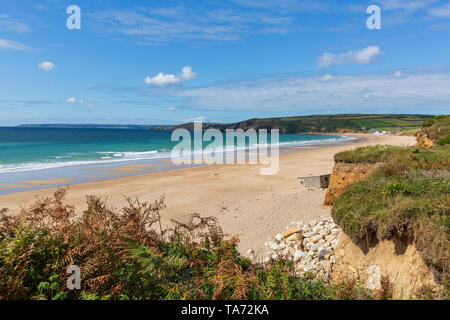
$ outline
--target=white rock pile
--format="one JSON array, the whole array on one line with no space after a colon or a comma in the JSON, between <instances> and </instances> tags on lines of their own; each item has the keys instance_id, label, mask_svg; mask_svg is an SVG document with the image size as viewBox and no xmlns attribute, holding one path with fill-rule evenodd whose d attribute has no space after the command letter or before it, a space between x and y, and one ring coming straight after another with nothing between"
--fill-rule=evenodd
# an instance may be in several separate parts
<instances>
[{"instance_id":1,"label":"white rock pile","mask_svg":"<svg viewBox=\"0 0 450 320\"><path fill-rule=\"evenodd\" d=\"M277 234L271 242L264 243L268 250L265 255L262 261L266 263L273 259L273 260L284 258L293 261L297 274L302 274L306 272L312 273L321 278L328 279L335 261L335 250L338 244L342 231L333 221L331 218L325 218L318 222L313 220L308 223L304 223L301 221L291 222L292 227L287 227L283 233Z\"/></svg>"}]
</instances>

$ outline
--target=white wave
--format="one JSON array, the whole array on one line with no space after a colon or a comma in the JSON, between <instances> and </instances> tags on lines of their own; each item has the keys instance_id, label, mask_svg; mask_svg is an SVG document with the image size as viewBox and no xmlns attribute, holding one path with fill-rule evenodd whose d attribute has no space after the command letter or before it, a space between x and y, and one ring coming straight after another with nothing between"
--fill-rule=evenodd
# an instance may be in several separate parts
<instances>
[{"instance_id":1,"label":"white wave","mask_svg":"<svg viewBox=\"0 0 450 320\"><path fill-rule=\"evenodd\" d=\"M95 152L98 154L106 155L110 157L125 157L130 158L134 157L150 155L156 154L159 152L156 150L150 150L152 151L134 152L120 152L116 151L106 152Z\"/></svg>"},{"instance_id":2,"label":"white wave","mask_svg":"<svg viewBox=\"0 0 450 320\"><path fill-rule=\"evenodd\" d=\"M28 171L32 171L65 167L72 166L104 164L128 161L133 161L146 160L166 158L170 157L170 153L159 153L156 151L151 151L147 152L123 152L127 154L127 155L121 158L115 159L111 159L111 157L106 156L101 158L100 160L84 160L76 161L54 162L38 163L40 162L32 163L17 164L5 165L0 165L0 173L7 173Z\"/></svg>"},{"instance_id":3,"label":"white wave","mask_svg":"<svg viewBox=\"0 0 450 320\"><path fill-rule=\"evenodd\" d=\"M54 162L42 162L18 164L0 165L0 173L7 173L42 170L49 169L73 166L105 164L129 161L134 161L158 159L171 158L171 152L159 152L156 150L149 150L151 151L135 152L119 152L115 151L107 152L97 152L95 153L104 155L101 159L95 160L66 161ZM237 146L224 146L212 151L221 152L228 152L244 150L252 150L260 148L272 148L276 147L299 146L324 144L328 144L337 141L353 140L357 138L342 136L342 137L317 140L301 141L291 141L281 142L276 145L274 144L255 144L251 146L235 147ZM196 151L192 152L187 152L182 155L182 158L189 157L195 154L201 153L204 151ZM60 159L65 157L56 157Z\"/></svg>"}]
</instances>

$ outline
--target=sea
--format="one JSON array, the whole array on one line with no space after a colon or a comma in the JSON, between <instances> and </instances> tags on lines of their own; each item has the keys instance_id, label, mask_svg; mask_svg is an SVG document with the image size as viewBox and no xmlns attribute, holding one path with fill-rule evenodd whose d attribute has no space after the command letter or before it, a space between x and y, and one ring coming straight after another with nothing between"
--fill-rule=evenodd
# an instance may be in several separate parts
<instances>
[{"instance_id":1,"label":"sea","mask_svg":"<svg viewBox=\"0 0 450 320\"><path fill-rule=\"evenodd\" d=\"M170 170L194 165L180 165L176 166L171 163L171 151L181 140L172 141L172 130L142 129L48 128L0 127L0 194L12 193L22 191L111 178L157 171ZM302 147L328 144L347 141L353 138L340 136L324 135L296 134L279 134L278 147L285 152L290 152L296 147ZM245 149L249 150L261 147L262 141L258 137L252 144L247 138ZM227 145L224 137L224 150L237 149L236 141L233 145ZM273 139L268 135L267 144L269 149ZM202 140L201 144L204 149L210 142ZM192 133L190 142L194 145L194 137Z\"/></svg>"}]
</instances>

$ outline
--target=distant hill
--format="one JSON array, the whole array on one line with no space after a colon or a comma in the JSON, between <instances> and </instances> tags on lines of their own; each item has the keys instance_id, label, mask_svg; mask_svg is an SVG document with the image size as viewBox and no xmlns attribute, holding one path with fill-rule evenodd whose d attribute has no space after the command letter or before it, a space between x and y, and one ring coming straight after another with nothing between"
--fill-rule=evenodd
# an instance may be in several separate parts
<instances>
[{"instance_id":1,"label":"distant hill","mask_svg":"<svg viewBox=\"0 0 450 320\"><path fill-rule=\"evenodd\" d=\"M105 124L23 124L16 127L29 128L74 128L95 129L149 129L157 127L157 125L125 125Z\"/></svg>"},{"instance_id":2,"label":"distant hill","mask_svg":"<svg viewBox=\"0 0 450 320\"><path fill-rule=\"evenodd\" d=\"M203 129L214 128L224 131L226 129L236 129L240 128L244 130L251 129L269 129L276 128L280 129L280 133L305 133L309 132L320 133L343 132L358 132L373 129L380 131L386 131L397 132L406 130L419 129L424 121L433 116L427 115L397 114L342 114L340 115L323 115L301 116L274 118L256 118L230 124L208 123L203 123ZM193 129L193 122L184 124L169 126L158 126L154 129L173 130L179 128Z\"/></svg>"},{"instance_id":3,"label":"distant hill","mask_svg":"<svg viewBox=\"0 0 450 320\"><path fill-rule=\"evenodd\" d=\"M432 118L432 115L394 114L342 114L338 115L322 115L300 116L273 118L256 118L233 123L203 123L203 129L215 128L223 131L227 129L236 129L240 128L244 130L250 129L279 129L281 133L306 133L363 132L372 129L380 131L388 131L395 132L419 129L425 120ZM126 125L104 124L26 124L20 125L17 127L50 128L70 128L115 129L148 129L171 130L182 128L193 130L194 122L177 125Z\"/></svg>"}]
</instances>

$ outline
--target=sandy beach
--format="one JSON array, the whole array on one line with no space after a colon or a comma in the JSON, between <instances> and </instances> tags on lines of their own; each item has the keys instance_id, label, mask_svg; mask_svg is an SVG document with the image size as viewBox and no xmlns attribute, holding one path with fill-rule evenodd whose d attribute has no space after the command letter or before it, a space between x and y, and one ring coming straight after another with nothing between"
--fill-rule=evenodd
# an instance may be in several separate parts
<instances>
[{"instance_id":1,"label":"sandy beach","mask_svg":"<svg viewBox=\"0 0 450 320\"><path fill-rule=\"evenodd\" d=\"M330 214L330 208L323 205L325 190L307 190L298 183L298 176L330 173L334 164L333 155L340 151L366 145L384 144L395 145L410 145L415 143L415 137L387 135L352 135L363 139L350 143L309 148L280 156L280 167L277 175L269 176L260 175L260 165L211 165L138 175L107 180L71 185L68 193L67 202L76 206L78 212L85 209L85 195L93 194L106 198L109 205L118 208L125 204L125 196L138 197L142 201L153 201L164 195L167 208L163 212L164 223L168 223L171 219L181 219L195 212L205 216L216 216L226 234L239 237L239 251L244 253L250 248L255 250L257 255L261 256L264 242L282 230L293 221L303 220L305 221ZM29 206L38 197L50 196L56 188L28 191L0 196L0 207L10 208L11 214L15 214L23 207Z\"/></svg>"}]
</instances>

